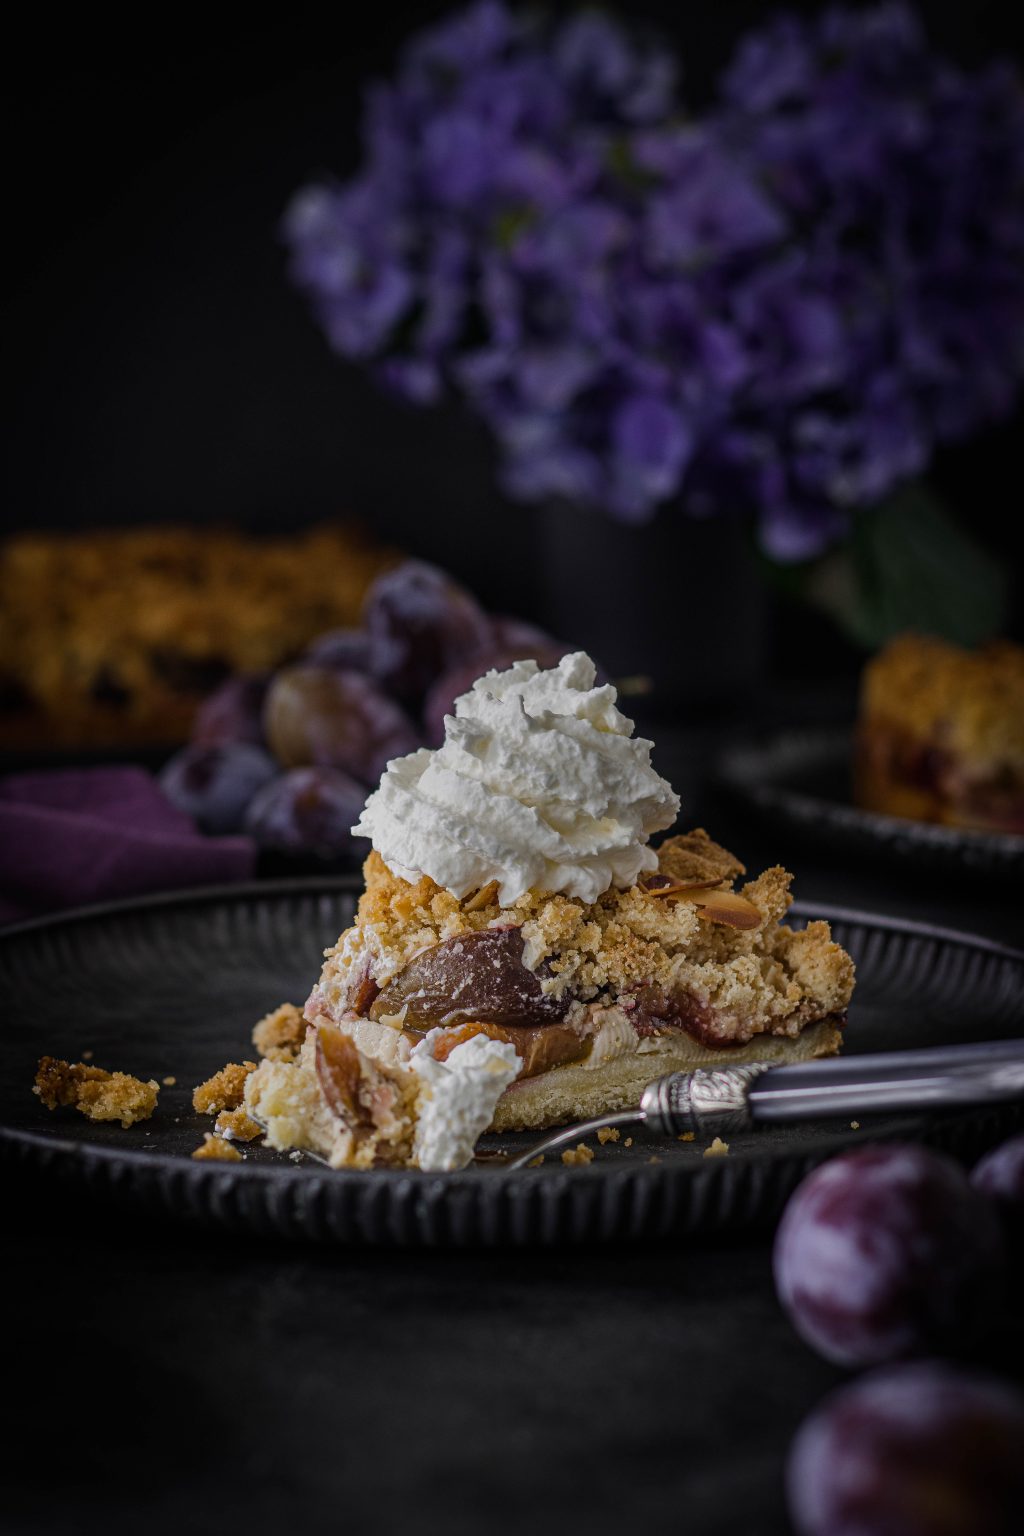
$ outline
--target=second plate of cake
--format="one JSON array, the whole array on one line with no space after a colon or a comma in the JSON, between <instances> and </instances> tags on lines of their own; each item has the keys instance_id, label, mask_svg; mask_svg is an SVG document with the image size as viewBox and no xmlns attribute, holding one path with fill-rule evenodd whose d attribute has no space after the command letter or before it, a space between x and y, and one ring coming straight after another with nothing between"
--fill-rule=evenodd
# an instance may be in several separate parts
<instances>
[{"instance_id":1,"label":"second plate of cake","mask_svg":"<svg viewBox=\"0 0 1024 1536\"><path fill-rule=\"evenodd\" d=\"M1004 641L971 652L931 637L907 634L895 639L865 667L856 729L790 731L727 751L719 763L720 781L748 805L771 816L773 824L812 834L816 840L925 868L1008 876L1024 873L1024 648Z\"/></svg>"}]
</instances>

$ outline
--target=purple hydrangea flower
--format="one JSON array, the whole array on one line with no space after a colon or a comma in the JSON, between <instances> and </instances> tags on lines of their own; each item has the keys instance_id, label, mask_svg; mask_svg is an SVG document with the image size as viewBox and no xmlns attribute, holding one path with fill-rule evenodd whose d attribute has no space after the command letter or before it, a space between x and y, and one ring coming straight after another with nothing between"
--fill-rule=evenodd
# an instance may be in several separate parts
<instances>
[{"instance_id":1,"label":"purple hydrangea flower","mask_svg":"<svg viewBox=\"0 0 1024 1536\"><path fill-rule=\"evenodd\" d=\"M966 74L931 53L916 14L903 3L774 20L743 39L722 79L716 107L699 123L684 117L671 53L595 12L556 21L484 0L410 41L393 82L372 87L363 120L364 163L349 183L308 188L296 197L284 222L294 281L306 292L333 348L370 364L384 383L421 405L455 393L489 424L501 452L503 486L517 499L572 498L637 522L671 501L694 514L747 508L768 551L780 559L807 559L844 534L854 513L926 468L937 447L1010 410L1024 372L1024 95L1006 66Z\"/></svg>"}]
</instances>

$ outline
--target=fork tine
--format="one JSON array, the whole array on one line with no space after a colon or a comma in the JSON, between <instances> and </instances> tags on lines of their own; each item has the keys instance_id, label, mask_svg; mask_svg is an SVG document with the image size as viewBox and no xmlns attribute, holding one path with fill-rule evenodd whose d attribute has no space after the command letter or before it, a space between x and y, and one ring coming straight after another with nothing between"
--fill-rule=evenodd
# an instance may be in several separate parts
<instances>
[{"instance_id":1,"label":"fork tine","mask_svg":"<svg viewBox=\"0 0 1024 1536\"><path fill-rule=\"evenodd\" d=\"M525 1167L537 1157L564 1144L591 1134L605 1127L641 1123L646 1118L640 1108L600 1116L568 1127L537 1142L534 1146L506 1165L502 1171L517 1171Z\"/></svg>"}]
</instances>

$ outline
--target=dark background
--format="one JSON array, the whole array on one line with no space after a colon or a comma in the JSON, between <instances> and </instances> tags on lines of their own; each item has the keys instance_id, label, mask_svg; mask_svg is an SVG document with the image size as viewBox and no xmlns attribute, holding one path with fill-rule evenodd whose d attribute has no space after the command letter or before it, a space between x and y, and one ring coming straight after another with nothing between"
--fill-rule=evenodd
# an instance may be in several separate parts
<instances>
[{"instance_id":1,"label":"dark background","mask_svg":"<svg viewBox=\"0 0 1024 1536\"><path fill-rule=\"evenodd\" d=\"M473 1531L599 1531L662 1526L709 1536L785 1536L782 1464L793 1430L842 1376L798 1341L775 1301L764 1234L718 1243L555 1253L406 1254L316 1250L176 1227L158 1210L126 1217L15 1173L7 1191L12 1283L5 1353L17 1433L9 1437L2 1524L14 1536L76 1536L89 1531ZM525 611L533 604L538 521L494 492L484 434L454 414L410 412L378 396L359 372L333 358L286 278L276 227L290 194L308 177L353 166L360 82L387 69L403 36L443 5L379 5L333 13L292 8L277 22L234 24L206 11L38 13L5 72L9 273L2 293L8 432L2 514L12 527L75 527L143 521L236 521L271 530L341 513L360 516L377 535L452 565L492 603ZM997 889L856 870L826 849L800 852L800 894L958 924L1011 939L1017 902ZM941 490L1008 564L1020 564L1019 418L942 460ZM699 107L740 31L769 9L754 3L643 3L638 7L678 39L691 103ZM927 2L933 38L965 64L1020 47L1014 6ZM792 616L775 628L776 669L850 671L857 659L824 624ZM713 804L707 822L755 866L780 855L774 828L743 833ZM1020 1378L1023 1344L1019 1317L993 1340L985 1364ZM697 816L700 751L690 740L669 773ZM793 721L807 714L807 690L792 692Z\"/></svg>"},{"instance_id":2,"label":"dark background","mask_svg":"<svg viewBox=\"0 0 1024 1536\"><path fill-rule=\"evenodd\" d=\"M276 22L231 24L207 10L143 33L95 10L74 14L57 28L37 18L7 82L9 253L13 265L3 292L9 435L3 502L11 526L60 527L156 520L239 521L258 529L282 528L340 513L357 516L379 536L450 565L496 605L528 612L536 605L537 513L503 502L493 486L491 450L483 430L454 411L417 412L380 396L360 371L332 357L299 296L287 285L277 228L288 197L308 178L354 166L361 83L388 70L408 30L450 8L431 3L307 11L292 8ZM991 547L1017 566L1022 549L1016 447L1020 418L945 456L935 477L939 489ZM727 0L708 7L646 1L636 9L675 39L682 62L687 100L699 109L740 33L773 7ZM1012 5L930 2L923 7L934 42L964 64L1018 49L1020 25ZM815 666L848 667L856 659L823 625L813 630ZM792 618L779 646L791 665Z\"/></svg>"}]
</instances>

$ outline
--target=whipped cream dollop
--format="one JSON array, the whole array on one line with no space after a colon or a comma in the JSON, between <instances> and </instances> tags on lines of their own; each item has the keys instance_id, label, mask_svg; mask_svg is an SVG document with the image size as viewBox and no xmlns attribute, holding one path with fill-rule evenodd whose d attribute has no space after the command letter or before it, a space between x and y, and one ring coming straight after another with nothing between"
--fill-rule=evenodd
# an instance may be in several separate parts
<instances>
[{"instance_id":1,"label":"whipped cream dollop","mask_svg":"<svg viewBox=\"0 0 1024 1536\"><path fill-rule=\"evenodd\" d=\"M616 707L616 690L610 685L595 687L596 667L586 653L574 652L549 671L528 660L482 676L455 704L455 715L446 717L446 740L438 750L423 749L389 763L377 791L370 796L354 832L368 838L392 872L413 883L424 874L459 898L497 880L501 906L509 906L528 891L564 893L590 903L612 885L627 886L658 863L647 843L651 834L672 826L679 809L678 797L650 765L651 742L632 736L633 724Z\"/></svg>"},{"instance_id":2,"label":"whipped cream dollop","mask_svg":"<svg viewBox=\"0 0 1024 1536\"><path fill-rule=\"evenodd\" d=\"M433 1056L434 1045L446 1032L439 1028L428 1033L411 1052L408 1064L422 1081L413 1146L413 1161L423 1171L445 1171L463 1168L471 1160L477 1140L490 1124L499 1098L517 1076L521 1063L513 1045L478 1034L457 1046L443 1063Z\"/></svg>"}]
</instances>

